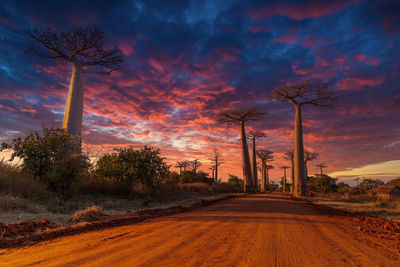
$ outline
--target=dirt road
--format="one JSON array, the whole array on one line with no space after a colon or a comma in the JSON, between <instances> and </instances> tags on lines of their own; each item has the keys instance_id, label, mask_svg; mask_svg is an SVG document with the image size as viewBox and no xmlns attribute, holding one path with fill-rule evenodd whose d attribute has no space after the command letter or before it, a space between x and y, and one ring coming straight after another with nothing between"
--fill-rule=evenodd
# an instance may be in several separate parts
<instances>
[{"instance_id":1,"label":"dirt road","mask_svg":"<svg viewBox=\"0 0 400 267\"><path fill-rule=\"evenodd\" d=\"M57 239L18 249L0 250L0 266L38 265L43 266L73 266L77 265L98 266L399 266L397 255L386 252L384 245L377 243L367 235L355 229L351 222L335 217L322 214L317 210L304 203L292 200L287 196L280 194L259 194L240 198L224 200L218 203L189 212L155 219L133 225L111 228Z\"/></svg>"}]
</instances>

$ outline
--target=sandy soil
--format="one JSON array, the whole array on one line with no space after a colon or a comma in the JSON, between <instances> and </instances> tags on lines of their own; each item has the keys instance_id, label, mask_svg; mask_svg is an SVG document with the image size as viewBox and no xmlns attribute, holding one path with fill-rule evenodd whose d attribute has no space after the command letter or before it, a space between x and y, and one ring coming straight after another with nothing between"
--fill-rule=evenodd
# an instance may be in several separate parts
<instances>
[{"instance_id":1,"label":"sandy soil","mask_svg":"<svg viewBox=\"0 0 400 267\"><path fill-rule=\"evenodd\" d=\"M393 243L389 240L382 240L357 229L357 225L348 219L323 213L304 202L291 200L287 195L276 194L261 194L225 200L209 206L185 213L153 219L133 225L112 228L65 237L22 248L0 250L0 266L38 265L43 266L73 266L77 265L98 266L400 266L399 253L393 250Z\"/></svg>"}]
</instances>

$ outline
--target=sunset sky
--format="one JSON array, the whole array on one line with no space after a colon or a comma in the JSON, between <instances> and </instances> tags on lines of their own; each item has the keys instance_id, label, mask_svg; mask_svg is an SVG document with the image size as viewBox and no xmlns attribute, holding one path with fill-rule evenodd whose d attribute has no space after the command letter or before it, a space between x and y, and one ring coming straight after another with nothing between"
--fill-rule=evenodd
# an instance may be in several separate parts
<instances>
[{"instance_id":1,"label":"sunset sky","mask_svg":"<svg viewBox=\"0 0 400 267\"><path fill-rule=\"evenodd\" d=\"M312 78L326 82L339 97L333 108L304 107L303 111L305 148L320 153L320 158L310 163L310 173L318 173L316 165L324 161L328 166L326 172L349 181L356 176L391 178L400 176L400 1L394 1L270 1L209 0L197 1L11 1L5 0L0 2L0 143L39 130L42 126L61 127L72 67L24 52L32 43L23 31L37 27L67 30L82 26L96 25L105 32L107 44L121 48L125 59L120 72L114 72L109 76L87 75L84 110L83 143L89 145L93 151L107 152L117 147L140 147L146 144L160 148L170 165L179 160L199 159L204 163L200 169L208 172L209 159L214 149L218 149L226 160L219 171L224 180L229 172L242 177L240 162L239 129L237 125L217 123L221 112L234 108L257 107L268 113L259 120L247 124L247 130L263 130L268 136L258 143L260 148L267 148L275 152L276 160L272 164L276 169L271 171L273 181L283 176L278 167L289 164L281 155L292 147L294 110L290 104L270 100L268 96L279 84Z\"/></svg>"}]
</instances>

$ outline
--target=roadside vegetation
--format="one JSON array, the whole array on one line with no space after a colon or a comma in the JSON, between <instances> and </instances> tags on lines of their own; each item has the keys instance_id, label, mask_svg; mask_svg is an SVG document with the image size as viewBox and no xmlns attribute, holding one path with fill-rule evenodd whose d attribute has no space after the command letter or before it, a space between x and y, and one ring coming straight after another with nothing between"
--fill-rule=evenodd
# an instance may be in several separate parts
<instances>
[{"instance_id":1,"label":"roadside vegetation","mask_svg":"<svg viewBox=\"0 0 400 267\"><path fill-rule=\"evenodd\" d=\"M104 154L95 163L89 162L90 155L80 149L79 139L66 133L61 129L52 129L44 128L42 133L34 133L24 138L19 137L10 142L2 144L1 150L12 150L11 161L16 158L20 159L19 164L13 164L9 161L0 160L0 221L6 223L24 220L36 220L47 219L60 223L65 223L74 212L87 209L117 212L135 211L139 209L158 206L210 196L243 192L243 180L231 174L227 183L211 177L206 173L197 169L201 163L197 160L188 163L188 167L179 173L171 171L158 149L146 146L140 149L126 148L117 149L114 153Z\"/></svg>"}]
</instances>

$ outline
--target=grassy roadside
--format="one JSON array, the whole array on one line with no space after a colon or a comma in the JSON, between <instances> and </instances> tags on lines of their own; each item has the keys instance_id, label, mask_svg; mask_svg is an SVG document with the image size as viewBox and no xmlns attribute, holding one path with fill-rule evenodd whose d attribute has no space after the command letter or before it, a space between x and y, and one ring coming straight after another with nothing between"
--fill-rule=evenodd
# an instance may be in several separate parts
<instances>
[{"instance_id":1,"label":"grassy roadside","mask_svg":"<svg viewBox=\"0 0 400 267\"><path fill-rule=\"evenodd\" d=\"M322 196L318 197L314 197L300 198L313 203L314 204L336 209L344 211L350 213L363 215L380 217L386 219L400 222L400 200L384 200L373 197L366 196L347 199L341 199L336 196Z\"/></svg>"}]
</instances>

